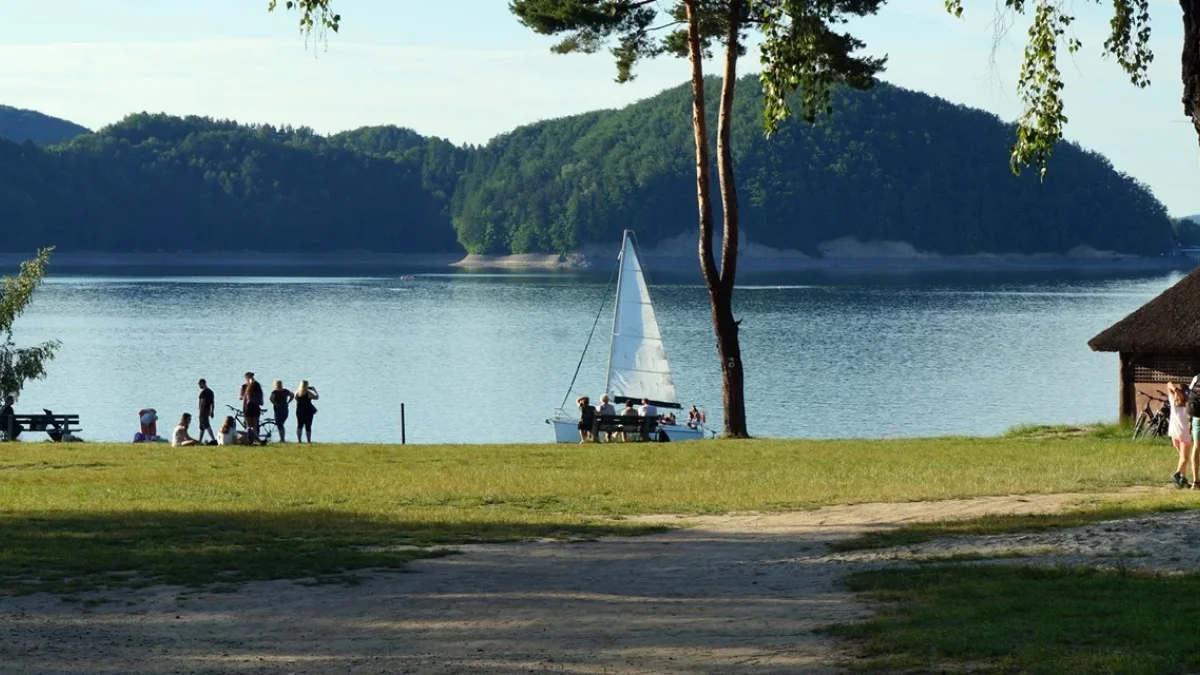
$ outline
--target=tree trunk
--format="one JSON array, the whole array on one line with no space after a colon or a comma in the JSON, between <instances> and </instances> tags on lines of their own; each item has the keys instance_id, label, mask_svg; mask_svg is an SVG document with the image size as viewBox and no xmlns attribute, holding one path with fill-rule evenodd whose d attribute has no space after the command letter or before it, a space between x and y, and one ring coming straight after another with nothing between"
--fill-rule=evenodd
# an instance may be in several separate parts
<instances>
[{"instance_id":1,"label":"tree trunk","mask_svg":"<svg viewBox=\"0 0 1200 675\"><path fill-rule=\"evenodd\" d=\"M1179 0L1183 11L1184 39L1182 58L1182 78L1184 87L1183 102L1185 115L1191 119L1200 140L1200 0Z\"/></svg>"},{"instance_id":2,"label":"tree trunk","mask_svg":"<svg viewBox=\"0 0 1200 675\"><path fill-rule=\"evenodd\" d=\"M701 269L710 298L710 306L722 371L725 436L747 437L742 368L738 338L738 325L732 314L732 293L736 267L737 245L737 207L730 149L731 112L736 74L737 42L730 46L732 60L727 56L719 122L718 152L722 155L719 170L725 218L721 268L719 272L713 250L713 219L706 105L703 74L703 57L697 0L685 0L688 26L688 49L691 68L693 127L696 152L697 187L699 218L699 256ZM739 14L742 0L734 0Z\"/></svg>"},{"instance_id":3,"label":"tree trunk","mask_svg":"<svg viewBox=\"0 0 1200 675\"><path fill-rule=\"evenodd\" d=\"M725 435L729 437L748 437L744 392L744 374L740 352L739 335L739 322L733 316L732 301L735 285L739 239L739 213L732 152L731 133L739 50L739 30L742 18L743 0L732 0L729 4L728 27L718 129L717 152L723 214L723 242L718 293L710 292L711 307L722 371Z\"/></svg>"},{"instance_id":4,"label":"tree trunk","mask_svg":"<svg viewBox=\"0 0 1200 675\"><path fill-rule=\"evenodd\" d=\"M699 217L699 255L702 273L710 296L719 285L719 277L712 249L713 221L710 187L710 164L707 141L707 126L703 69L703 56L700 38L697 0L685 0L688 25L688 45L691 70L693 126L696 155L697 190Z\"/></svg>"}]
</instances>

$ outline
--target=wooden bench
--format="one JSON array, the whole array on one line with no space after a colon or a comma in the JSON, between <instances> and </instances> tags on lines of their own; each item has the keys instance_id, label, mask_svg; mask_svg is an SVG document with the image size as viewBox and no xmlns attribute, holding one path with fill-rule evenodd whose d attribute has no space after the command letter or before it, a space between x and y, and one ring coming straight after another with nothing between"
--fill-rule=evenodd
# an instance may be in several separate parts
<instances>
[{"instance_id":1,"label":"wooden bench","mask_svg":"<svg viewBox=\"0 0 1200 675\"><path fill-rule=\"evenodd\" d=\"M593 437L598 439L600 433L610 432L615 433L625 433L632 440L657 440L658 424L658 417L648 419L635 415L597 415L593 430Z\"/></svg>"},{"instance_id":2,"label":"wooden bench","mask_svg":"<svg viewBox=\"0 0 1200 675\"><path fill-rule=\"evenodd\" d=\"M74 434L83 430L79 425L79 414L57 414L45 409L41 414L15 414L5 419L0 425L0 440L14 440L14 432L19 425L21 433L44 432L54 441L61 441L64 435L68 433Z\"/></svg>"}]
</instances>

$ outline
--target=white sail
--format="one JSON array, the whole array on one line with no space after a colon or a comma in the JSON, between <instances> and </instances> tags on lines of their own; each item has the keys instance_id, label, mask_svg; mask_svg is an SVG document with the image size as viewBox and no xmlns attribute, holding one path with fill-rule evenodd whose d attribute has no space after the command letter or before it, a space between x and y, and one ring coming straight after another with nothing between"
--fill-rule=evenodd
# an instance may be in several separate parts
<instances>
[{"instance_id":1,"label":"white sail","mask_svg":"<svg viewBox=\"0 0 1200 675\"><path fill-rule=\"evenodd\" d=\"M621 254L607 382L607 392L621 400L627 397L639 402L645 397L661 406L678 407L678 401L663 342L645 280L632 237L626 231Z\"/></svg>"}]
</instances>

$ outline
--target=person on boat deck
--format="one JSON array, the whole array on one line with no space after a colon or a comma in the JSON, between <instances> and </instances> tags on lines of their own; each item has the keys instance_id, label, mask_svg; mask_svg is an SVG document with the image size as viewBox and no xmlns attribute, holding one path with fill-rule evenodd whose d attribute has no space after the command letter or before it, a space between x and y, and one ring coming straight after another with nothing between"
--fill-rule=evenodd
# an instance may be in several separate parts
<instances>
[{"instance_id":1,"label":"person on boat deck","mask_svg":"<svg viewBox=\"0 0 1200 675\"><path fill-rule=\"evenodd\" d=\"M701 422L699 410L694 404L689 412L688 423L688 427L694 428Z\"/></svg>"},{"instance_id":2,"label":"person on boat deck","mask_svg":"<svg viewBox=\"0 0 1200 675\"><path fill-rule=\"evenodd\" d=\"M615 406L611 405L609 397L607 394L603 394L601 398L601 404L597 410L598 414L602 416L606 415L611 416L616 414ZM605 441L610 443L613 439L614 433L613 431L605 431Z\"/></svg>"},{"instance_id":3,"label":"person on boat deck","mask_svg":"<svg viewBox=\"0 0 1200 675\"><path fill-rule=\"evenodd\" d=\"M676 425L676 417L674 413L671 413L661 418L662 423L663 425L672 426Z\"/></svg>"},{"instance_id":4,"label":"person on boat deck","mask_svg":"<svg viewBox=\"0 0 1200 675\"><path fill-rule=\"evenodd\" d=\"M590 400L588 396L583 396L576 400L580 413L580 419L578 426L581 444L593 440L592 433L596 420L596 409L590 404Z\"/></svg>"},{"instance_id":5,"label":"person on boat deck","mask_svg":"<svg viewBox=\"0 0 1200 675\"><path fill-rule=\"evenodd\" d=\"M183 413L178 426L176 426L173 432L171 445L174 447L186 447L198 445L198 441L190 437L188 430L192 417L190 413Z\"/></svg>"}]
</instances>

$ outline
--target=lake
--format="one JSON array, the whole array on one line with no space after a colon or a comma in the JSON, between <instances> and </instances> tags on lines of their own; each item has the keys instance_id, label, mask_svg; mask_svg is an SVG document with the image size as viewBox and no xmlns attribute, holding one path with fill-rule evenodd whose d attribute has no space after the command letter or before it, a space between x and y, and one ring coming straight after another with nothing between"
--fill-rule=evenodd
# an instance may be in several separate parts
<instances>
[{"instance_id":1,"label":"lake","mask_svg":"<svg viewBox=\"0 0 1200 675\"><path fill-rule=\"evenodd\" d=\"M56 338L64 343L47 379L27 385L16 410L80 413L87 440L128 440L138 430L137 410L152 406L160 412L160 433L167 433L183 411L195 411L197 380L204 376L217 394L218 414L235 402L243 371L253 370L265 387L278 378L290 389L306 378L321 391L313 438L324 441L399 442L401 402L405 404L408 442L435 443L547 441L553 436L544 421L561 404L602 301L605 308L571 396L602 394L612 307L607 270L602 275L452 273L394 277L186 277L52 276L15 327L19 344ZM755 435L779 437L883 437L998 433L1023 422L1078 423L1114 419L1116 411L1117 356L1090 352L1085 341L1180 279L1179 273L955 272L857 273L826 271L745 277L735 299L743 346L750 430ZM651 287L681 402L707 408L710 424L721 425L720 378L704 288L697 279L651 276Z\"/></svg>"}]
</instances>

